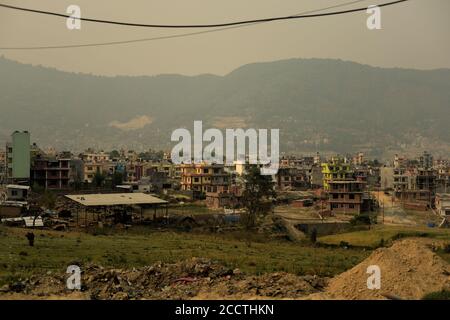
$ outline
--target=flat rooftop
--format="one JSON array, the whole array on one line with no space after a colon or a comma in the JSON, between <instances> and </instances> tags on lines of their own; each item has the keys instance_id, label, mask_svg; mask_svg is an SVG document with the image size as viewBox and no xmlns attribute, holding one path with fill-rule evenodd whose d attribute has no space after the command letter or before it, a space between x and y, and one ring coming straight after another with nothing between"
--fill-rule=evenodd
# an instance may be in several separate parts
<instances>
[{"instance_id":1,"label":"flat rooftop","mask_svg":"<svg viewBox=\"0 0 450 320\"><path fill-rule=\"evenodd\" d=\"M134 205L157 204L165 204L169 202L148 194L142 193L113 193L111 194L90 194L70 195L66 195L67 198L78 203L83 206L105 206L128 205Z\"/></svg>"}]
</instances>

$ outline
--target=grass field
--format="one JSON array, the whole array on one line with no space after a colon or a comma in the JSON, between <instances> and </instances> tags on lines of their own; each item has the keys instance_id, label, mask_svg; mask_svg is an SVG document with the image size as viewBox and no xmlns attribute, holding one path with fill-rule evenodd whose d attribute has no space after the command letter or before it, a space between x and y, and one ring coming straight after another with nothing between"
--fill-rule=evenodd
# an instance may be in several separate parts
<instances>
[{"instance_id":1,"label":"grass field","mask_svg":"<svg viewBox=\"0 0 450 320\"><path fill-rule=\"evenodd\" d=\"M444 229L421 227L408 227L386 226L379 226L375 226L370 230L351 232L320 237L318 240L319 243L331 245L338 245L342 242L345 242L352 246L375 248L379 246L383 240L387 245L391 240L402 237L426 237L446 240L450 240L450 229Z\"/></svg>"},{"instance_id":2,"label":"grass field","mask_svg":"<svg viewBox=\"0 0 450 320\"><path fill-rule=\"evenodd\" d=\"M0 227L0 284L15 278L25 277L31 274L52 271L64 272L68 265L73 264L81 265L92 262L107 267L138 267L151 264L158 261L173 262L192 257L204 257L219 261L232 268L238 268L253 275L267 272L284 271L296 274L316 274L324 276L331 276L342 272L352 267L368 256L369 251L360 249L320 248L278 241L254 242L249 248L244 241L222 236L155 231L144 229L129 232L123 231L113 235L92 235L84 233L47 231L35 231L35 247L29 247L25 235L28 230L21 229Z\"/></svg>"}]
</instances>

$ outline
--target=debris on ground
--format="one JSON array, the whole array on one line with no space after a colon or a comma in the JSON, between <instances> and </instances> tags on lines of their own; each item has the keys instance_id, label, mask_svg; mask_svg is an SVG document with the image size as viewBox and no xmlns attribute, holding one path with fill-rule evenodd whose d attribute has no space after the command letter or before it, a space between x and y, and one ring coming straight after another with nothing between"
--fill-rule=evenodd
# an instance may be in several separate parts
<instances>
[{"instance_id":1,"label":"debris on ground","mask_svg":"<svg viewBox=\"0 0 450 320\"><path fill-rule=\"evenodd\" d=\"M156 263L147 267L128 269L112 269L94 265L82 265L82 290L75 293L66 288L67 273L54 274L50 271L42 275L37 275L0 287L0 299L108 299L145 299L271 299L420 299L430 293L450 290L450 265L434 252L445 243L436 240L421 238L396 240L391 247L377 249L365 260L351 269L331 279L314 276L299 276L283 272L269 273L258 275L248 275L237 269L230 268L208 259L194 258L176 263ZM367 273L369 266L378 266L381 272L381 289L368 289L367 280L371 274Z\"/></svg>"},{"instance_id":2,"label":"debris on ground","mask_svg":"<svg viewBox=\"0 0 450 320\"><path fill-rule=\"evenodd\" d=\"M193 299L200 295L222 296L251 295L274 298L299 298L315 292L322 290L326 283L326 279L310 276L303 277L285 273L277 273L254 276L245 275L238 269L231 269L207 259L193 258L177 263L156 263L151 266L129 269L109 269L94 265L89 265L82 267L82 293L84 299L111 299L115 300L136 299ZM66 295L72 292L66 288L65 283L67 275L63 274L58 275L46 274L42 276L34 276L13 286L3 288L1 292L7 294L22 293L28 300L29 296L42 298Z\"/></svg>"}]
</instances>

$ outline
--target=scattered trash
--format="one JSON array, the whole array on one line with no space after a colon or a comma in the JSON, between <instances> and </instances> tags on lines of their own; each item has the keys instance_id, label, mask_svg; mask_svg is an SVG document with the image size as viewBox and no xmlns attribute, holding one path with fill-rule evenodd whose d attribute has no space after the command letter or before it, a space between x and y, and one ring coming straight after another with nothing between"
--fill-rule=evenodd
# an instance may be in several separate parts
<instances>
[{"instance_id":1,"label":"scattered trash","mask_svg":"<svg viewBox=\"0 0 450 320\"><path fill-rule=\"evenodd\" d=\"M96 265L87 265L82 268L82 292L84 299L111 299L115 300L142 299L195 299L202 296L231 298L241 295L254 295L259 297L284 298L298 298L322 290L326 283L326 279L313 276L306 276L302 277L284 273L275 273L258 276L246 275L238 269L231 269L208 259L193 258L181 262L169 264L159 262L147 267L127 269L109 269ZM51 297L58 296L62 297L67 296L71 293L65 286L66 277L65 273L55 274L45 273L41 275L35 275L12 287L1 287L0 292L9 293L20 292L28 296Z\"/></svg>"}]
</instances>

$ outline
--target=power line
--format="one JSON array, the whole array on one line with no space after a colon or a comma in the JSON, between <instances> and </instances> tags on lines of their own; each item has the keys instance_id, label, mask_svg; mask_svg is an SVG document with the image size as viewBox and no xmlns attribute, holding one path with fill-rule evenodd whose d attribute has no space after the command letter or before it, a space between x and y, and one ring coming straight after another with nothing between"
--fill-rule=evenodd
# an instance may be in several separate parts
<instances>
[{"instance_id":1,"label":"power line","mask_svg":"<svg viewBox=\"0 0 450 320\"><path fill-rule=\"evenodd\" d=\"M81 44L61 45L37 46L29 47L0 47L0 50L32 50L55 49L81 48L86 47L108 46L126 44L144 42L161 40L186 37L210 33L223 31L262 24L267 22L256 22L258 23L247 24L202 31L163 36L148 38L135 39L115 41L108 42L94 43ZM369 0L357 0L334 5L327 7L297 13L296 15L301 15L314 13L345 6L351 5L357 3L363 2Z\"/></svg>"},{"instance_id":2,"label":"power line","mask_svg":"<svg viewBox=\"0 0 450 320\"><path fill-rule=\"evenodd\" d=\"M64 14L54 12L18 7L0 3L0 7L45 15L57 16L58 17L75 19L88 22L135 27L160 28L212 28L225 27L248 24L263 22L268 22L284 20L299 19L311 18L347 14L362 11L366 11L367 7L325 13L321 13L301 15L295 15L274 17L250 20L246 20L222 23L206 24L188 24L184 25L182 24L178 25L170 24L145 24L129 22L124 22L91 18L79 18ZM399 0L377 5L379 7L389 6L408 1L410 0Z\"/></svg>"}]
</instances>

